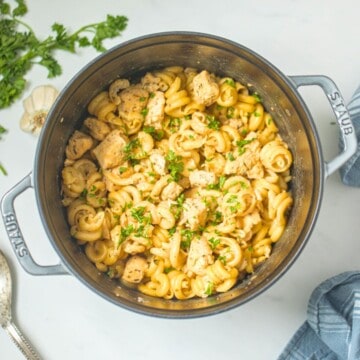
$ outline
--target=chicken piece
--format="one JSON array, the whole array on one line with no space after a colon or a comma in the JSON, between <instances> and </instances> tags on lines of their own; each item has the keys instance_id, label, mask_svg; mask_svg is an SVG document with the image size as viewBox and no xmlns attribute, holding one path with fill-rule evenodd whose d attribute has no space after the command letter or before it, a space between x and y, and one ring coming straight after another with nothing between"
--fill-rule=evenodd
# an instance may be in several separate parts
<instances>
[{"instance_id":1,"label":"chicken piece","mask_svg":"<svg viewBox=\"0 0 360 360\"><path fill-rule=\"evenodd\" d=\"M146 260L142 257L137 255L133 255L127 260L122 278L125 282L136 284L140 283L144 277L146 271L148 267L148 264Z\"/></svg>"},{"instance_id":2,"label":"chicken piece","mask_svg":"<svg viewBox=\"0 0 360 360\"><path fill-rule=\"evenodd\" d=\"M159 90L163 91L167 90L168 87L165 82L161 80L162 79L158 77L149 72L150 73L146 73L144 77L142 77L141 82L142 87L146 90L151 93Z\"/></svg>"},{"instance_id":3,"label":"chicken piece","mask_svg":"<svg viewBox=\"0 0 360 360\"><path fill-rule=\"evenodd\" d=\"M65 150L66 157L70 160L75 160L81 158L86 152L87 151L92 148L93 144L93 139L89 136L77 130L76 130L70 138Z\"/></svg>"},{"instance_id":4,"label":"chicken piece","mask_svg":"<svg viewBox=\"0 0 360 360\"><path fill-rule=\"evenodd\" d=\"M217 180L216 175L212 172L210 172L202 170L195 170L190 173L189 177L190 183L192 187L196 186L205 187L205 186L215 184Z\"/></svg>"},{"instance_id":5,"label":"chicken piece","mask_svg":"<svg viewBox=\"0 0 360 360\"><path fill-rule=\"evenodd\" d=\"M133 114L140 114L145 107L146 106L149 95L147 91L143 89L139 86L130 86L122 91L119 96L120 96L120 103L118 108L120 117L127 119L131 118Z\"/></svg>"},{"instance_id":6,"label":"chicken piece","mask_svg":"<svg viewBox=\"0 0 360 360\"><path fill-rule=\"evenodd\" d=\"M151 163L155 172L160 175L165 175L167 171L166 170L166 160L164 156L158 153L152 153L149 157Z\"/></svg>"},{"instance_id":7,"label":"chicken piece","mask_svg":"<svg viewBox=\"0 0 360 360\"><path fill-rule=\"evenodd\" d=\"M204 70L194 77L193 81L193 85L194 97L195 101L206 106L209 106L215 102L219 94L219 87L214 77L210 75L208 71Z\"/></svg>"},{"instance_id":8,"label":"chicken piece","mask_svg":"<svg viewBox=\"0 0 360 360\"><path fill-rule=\"evenodd\" d=\"M224 174L228 175L231 174L236 174L246 176L252 179L262 178L264 175L264 169L261 163L260 158L260 153L261 145L259 141L254 137L250 134L246 137L245 141L248 141L238 150L243 153L232 161L227 158L224 169Z\"/></svg>"},{"instance_id":9,"label":"chicken piece","mask_svg":"<svg viewBox=\"0 0 360 360\"><path fill-rule=\"evenodd\" d=\"M121 101L120 95L121 91L129 87L131 85L130 84L129 80L125 79L117 79L110 85L109 90L109 97L112 102L117 105L119 105Z\"/></svg>"},{"instance_id":10,"label":"chicken piece","mask_svg":"<svg viewBox=\"0 0 360 360\"><path fill-rule=\"evenodd\" d=\"M88 118L84 120L84 125L89 129L90 133L91 136L97 140L102 141L109 134L111 130L109 126L104 122L92 117L88 117Z\"/></svg>"},{"instance_id":11,"label":"chicken piece","mask_svg":"<svg viewBox=\"0 0 360 360\"><path fill-rule=\"evenodd\" d=\"M183 210L181 218L178 225L183 225L183 224L191 230L197 230L201 227L205 225L207 216L207 208L205 204L200 199L196 198L195 199L191 198L187 198L183 205Z\"/></svg>"},{"instance_id":12,"label":"chicken piece","mask_svg":"<svg viewBox=\"0 0 360 360\"><path fill-rule=\"evenodd\" d=\"M162 121L164 120L165 108L165 97L164 93L160 91L158 91L151 93L153 94L149 99L147 105L148 112L147 113L145 119L144 124L148 126L152 126L156 129L162 129Z\"/></svg>"},{"instance_id":13,"label":"chicken piece","mask_svg":"<svg viewBox=\"0 0 360 360\"><path fill-rule=\"evenodd\" d=\"M182 193L183 189L183 187L175 182L173 181L171 182L165 186L161 193L161 199L164 200L169 200L167 199L173 200L177 199L180 194Z\"/></svg>"},{"instance_id":14,"label":"chicken piece","mask_svg":"<svg viewBox=\"0 0 360 360\"><path fill-rule=\"evenodd\" d=\"M210 265L214 263L214 256L212 255L212 251L208 241L203 237L198 238L194 238L191 242L186 264L187 270L198 275L204 275L206 268Z\"/></svg>"},{"instance_id":15,"label":"chicken piece","mask_svg":"<svg viewBox=\"0 0 360 360\"><path fill-rule=\"evenodd\" d=\"M102 169L107 169L115 167L120 165L125 159L124 148L129 141L127 137L123 133L121 130L112 130L106 137L93 151L94 155L98 161Z\"/></svg>"}]
</instances>

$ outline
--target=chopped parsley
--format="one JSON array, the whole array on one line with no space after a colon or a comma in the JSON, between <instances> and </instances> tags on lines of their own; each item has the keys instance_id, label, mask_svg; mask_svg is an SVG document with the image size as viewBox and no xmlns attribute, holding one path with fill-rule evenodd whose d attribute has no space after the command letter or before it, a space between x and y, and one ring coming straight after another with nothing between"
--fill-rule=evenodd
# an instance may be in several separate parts
<instances>
[{"instance_id":1,"label":"chopped parsley","mask_svg":"<svg viewBox=\"0 0 360 360\"><path fill-rule=\"evenodd\" d=\"M236 88L235 81L233 79L227 78L225 81L226 84L234 88Z\"/></svg>"},{"instance_id":2,"label":"chopped parsley","mask_svg":"<svg viewBox=\"0 0 360 360\"><path fill-rule=\"evenodd\" d=\"M226 180L226 177L224 176L220 176L219 179L218 183L214 184L210 184L206 186L206 189L209 190L221 190Z\"/></svg>"},{"instance_id":3,"label":"chopped parsley","mask_svg":"<svg viewBox=\"0 0 360 360\"><path fill-rule=\"evenodd\" d=\"M225 255L219 255L217 259L224 265L226 265L227 262L226 257Z\"/></svg>"},{"instance_id":4,"label":"chopped parsley","mask_svg":"<svg viewBox=\"0 0 360 360\"><path fill-rule=\"evenodd\" d=\"M91 197L95 197L96 195L97 187L94 185L93 184L88 192L87 191L87 196Z\"/></svg>"},{"instance_id":5,"label":"chopped parsley","mask_svg":"<svg viewBox=\"0 0 360 360\"><path fill-rule=\"evenodd\" d=\"M213 237L209 239L208 240L208 241L210 244L211 249L213 250L217 249L216 248L220 243L221 242L219 238L215 238Z\"/></svg>"},{"instance_id":6,"label":"chopped parsley","mask_svg":"<svg viewBox=\"0 0 360 360\"><path fill-rule=\"evenodd\" d=\"M129 141L124 148L124 152L126 156L126 160L128 160L132 166L133 166L139 163L139 160L135 154L133 153L135 149L140 148L142 147L138 138L136 138L134 139Z\"/></svg>"},{"instance_id":7,"label":"chopped parsley","mask_svg":"<svg viewBox=\"0 0 360 360\"><path fill-rule=\"evenodd\" d=\"M168 122L168 127L171 133L173 133L179 130L180 126L181 126L182 122L180 118L170 118Z\"/></svg>"},{"instance_id":8,"label":"chopped parsley","mask_svg":"<svg viewBox=\"0 0 360 360\"><path fill-rule=\"evenodd\" d=\"M151 222L150 214L149 216L144 216L146 208L141 206L140 206L132 209L131 210L131 216L141 224Z\"/></svg>"},{"instance_id":9,"label":"chopped parsley","mask_svg":"<svg viewBox=\"0 0 360 360\"><path fill-rule=\"evenodd\" d=\"M223 216L221 212L219 211L215 211L215 213L213 213L211 219L212 219L211 223L212 225L216 225L222 222L223 220Z\"/></svg>"},{"instance_id":10,"label":"chopped parsley","mask_svg":"<svg viewBox=\"0 0 360 360\"><path fill-rule=\"evenodd\" d=\"M229 207L231 213L234 213L241 209L242 205L241 204L238 200L237 196L234 194L232 195L230 195L226 202L226 203L231 204Z\"/></svg>"},{"instance_id":11,"label":"chopped parsley","mask_svg":"<svg viewBox=\"0 0 360 360\"><path fill-rule=\"evenodd\" d=\"M235 108L233 107L229 107L227 110L226 117L229 119L233 118L235 113Z\"/></svg>"},{"instance_id":12,"label":"chopped parsley","mask_svg":"<svg viewBox=\"0 0 360 360\"><path fill-rule=\"evenodd\" d=\"M205 290L205 294L208 295L212 295L214 291L214 284L212 282L208 282L207 286Z\"/></svg>"},{"instance_id":13,"label":"chopped parsley","mask_svg":"<svg viewBox=\"0 0 360 360\"><path fill-rule=\"evenodd\" d=\"M134 232L134 226L131 224L126 227L122 227L120 231L119 238L118 237L117 247L119 247L127 238L129 236Z\"/></svg>"},{"instance_id":14,"label":"chopped parsley","mask_svg":"<svg viewBox=\"0 0 360 360\"><path fill-rule=\"evenodd\" d=\"M233 153L229 152L227 155L227 159L231 161L235 161L235 157L234 157Z\"/></svg>"},{"instance_id":15,"label":"chopped parsley","mask_svg":"<svg viewBox=\"0 0 360 360\"><path fill-rule=\"evenodd\" d=\"M207 115L206 118L208 122L208 123L207 127L213 130L219 130L221 126L221 122L213 116Z\"/></svg>"},{"instance_id":16,"label":"chopped parsley","mask_svg":"<svg viewBox=\"0 0 360 360\"><path fill-rule=\"evenodd\" d=\"M179 180L180 176L184 169L184 163L180 160L182 160L182 157L176 154L174 151L170 150L166 156L165 158L168 162L168 169L173 180L177 182Z\"/></svg>"},{"instance_id":17,"label":"chopped parsley","mask_svg":"<svg viewBox=\"0 0 360 360\"><path fill-rule=\"evenodd\" d=\"M163 130L156 130L155 127L151 126L144 126L142 130L146 133L150 134L154 139L154 140L158 141L162 140L165 134Z\"/></svg>"},{"instance_id":18,"label":"chopped parsley","mask_svg":"<svg viewBox=\"0 0 360 360\"><path fill-rule=\"evenodd\" d=\"M185 196L183 192L182 194L180 194L176 200L176 204L174 205L176 208L174 215L174 216L177 221L180 217L183 209L183 205L185 200Z\"/></svg>"},{"instance_id":19,"label":"chopped parsley","mask_svg":"<svg viewBox=\"0 0 360 360\"><path fill-rule=\"evenodd\" d=\"M129 156L132 151L140 146L140 142L138 138L129 141L124 148L124 152Z\"/></svg>"},{"instance_id":20,"label":"chopped parsley","mask_svg":"<svg viewBox=\"0 0 360 360\"><path fill-rule=\"evenodd\" d=\"M122 174L128 170L128 168L126 167L119 167L119 173Z\"/></svg>"},{"instance_id":21,"label":"chopped parsley","mask_svg":"<svg viewBox=\"0 0 360 360\"><path fill-rule=\"evenodd\" d=\"M240 140L236 141L236 144L238 148L238 152L240 156L241 155L244 154L246 150L245 146L249 144L256 139L254 138L252 139L247 140L243 139L245 140Z\"/></svg>"},{"instance_id":22,"label":"chopped parsley","mask_svg":"<svg viewBox=\"0 0 360 360\"><path fill-rule=\"evenodd\" d=\"M78 196L82 199L85 199L88 193L88 191L85 187L80 194L80 196Z\"/></svg>"},{"instance_id":23,"label":"chopped parsley","mask_svg":"<svg viewBox=\"0 0 360 360\"><path fill-rule=\"evenodd\" d=\"M260 95L256 92L251 95L255 98L255 99L257 102L261 102L262 100Z\"/></svg>"},{"instance_id":24,"label":"chopped parsley","mask_svg":"<svg viewBox=\"0 0 360 360\"><path fill-rule=\"evenodd\" d=\"M140 113L142 113L140 114L144 116L144 117L148 114L149 110L148 108L143 108L145 109L142 109Z\"/></svg>"},{"instance_id":25,"label":"chopped parsley","mask_svg":"<svg viewBox=\"0 0 360 360\"><path fill-rule=\"evenodd\" d=\"M180 244L181 248L185 250L189 249L190 245L192 240L196 234L196 232L188 229L182 229L180 233L182 237L182 240Z\"/></svg>"},{"instance_id":26,"label":"chopped parsley","mask_svg":"<svg viewBox=\"0 0 360 360\"><path fill-rule=\"evenodd\" d=\"M171 267L168 267L164 268L164 273L167 274L174 270L177 270L175 268Z\"/></svg>"}]
</instances>

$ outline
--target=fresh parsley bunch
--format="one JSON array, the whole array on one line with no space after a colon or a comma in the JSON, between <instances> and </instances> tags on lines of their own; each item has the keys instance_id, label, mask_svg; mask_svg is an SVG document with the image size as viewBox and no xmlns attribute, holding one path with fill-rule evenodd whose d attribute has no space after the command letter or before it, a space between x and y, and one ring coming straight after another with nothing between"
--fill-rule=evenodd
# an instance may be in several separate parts
<instances>
[{"instance_id":1,"label":"fresh parsley bunch","mask_svg":"<svg viewBox=\"0 0 360 360\"><path fill-rule=\"evenodd\" d=\"M23 93L26 85L26 80L25 76L34 64L38 64L43 66L47 69L49 78L55 77L61 74L62 70L60 65L54 56L54 50L62 50L75 53L77 47L87 47L91 46L100 52L104 51L103 40L116 37L126 28L128 19L124 16L117 16L107 15L106 20L101 22L87 25L70 34L62 24L54 23L51 28L53 34L42 40L38 38L30 26L20 19L29 11L24 0L16 0L16 5L12 10L10 5L5 0L0 0L0 109L8 107Z\"/></svg>"}]
</instances>

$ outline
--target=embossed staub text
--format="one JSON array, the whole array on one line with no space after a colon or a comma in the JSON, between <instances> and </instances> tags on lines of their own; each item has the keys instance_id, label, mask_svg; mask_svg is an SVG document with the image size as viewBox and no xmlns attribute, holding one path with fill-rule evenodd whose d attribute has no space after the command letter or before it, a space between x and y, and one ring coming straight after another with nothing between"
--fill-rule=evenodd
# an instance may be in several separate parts
<instances>
[{"instance_id":1,"label":"embossed staub text","mask_svg":"<svg viewBox=\"0 0 360 360\"><path fill-rule=\"evenodd\" d=\"M23 257L27 255L28 255L28 250L25 244L21 233L15 216L15 215L11 213L9 214L4 215L4 219L5 227L12 245L18 257Z\"/></svg>"},{"instance_id":2,"label":"embossed staub text","mask_svg":"<svg viewBox=\"0 0 360 360\"><path fill-rule=\"evenodd\" d=\"M341 96L339 92L335 91L334 92L328 95L329 99L337 117L339 125L343 131L344 134L347 135L351 134L355 131L352 124L347 110Z\"/></svg>"}]
</instances>

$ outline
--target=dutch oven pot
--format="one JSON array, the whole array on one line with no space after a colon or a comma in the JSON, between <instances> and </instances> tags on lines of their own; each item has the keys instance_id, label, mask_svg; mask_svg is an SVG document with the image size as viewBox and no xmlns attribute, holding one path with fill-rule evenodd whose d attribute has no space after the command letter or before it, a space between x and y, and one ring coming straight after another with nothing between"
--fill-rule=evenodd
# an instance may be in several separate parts
<instances>
[{"instance_id":1,"label":"dutch oven pot","mask_svg":"<svg viewBox=\"0 0 360 360\"><path fill-rule=\"evenodd\" d=\"M115 304L142 314L174 318L190 318L218 313L247 302L268 288L283 275L295 260L307 242L316 221L321 202L325 178L337 169L352 156L356 149L356 136L342 97L335 84L326 76L286 76L262 57L243 46L225 39L199 33L174 32L155 34L138 38L121 44L101 55L82 69L63 90L51 110L41 134L37 148L34 170L4 195L1 205L2 215L11 244L20 263L27 272L36 275L72 274L93 291ZM266 108L276 121L283 139L288 143L293 155L291 190L294 200L287 227L282 237L274 246L272 255L255 272L228 292L214 295L204 299L168 300L149 297L129 288L99 272L75 243L71 237L61 200L60 187L65 148L70 135L78 128L86 115L86 108L91 99L118 77L127 78L135 81L147 71L174 65L204 69L222 76L229 76L246 85L251 84L251 89L259 93ZM60 264L52 266L41 266L34 262L19 227L13 204L15 198L29 187L33 187L42 222L51 243L60 258ZM344 151L328 163L324 161L318 136L312 117L297 89L304 85L316 85L322 88L336 116L344 145Z\"/></svg>"}]
</instances>

